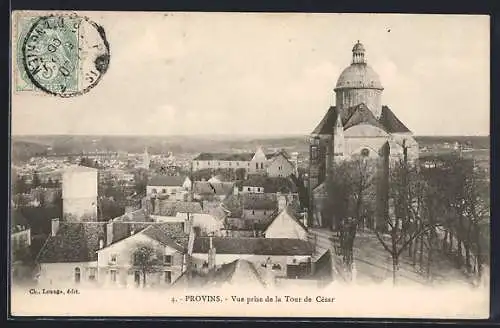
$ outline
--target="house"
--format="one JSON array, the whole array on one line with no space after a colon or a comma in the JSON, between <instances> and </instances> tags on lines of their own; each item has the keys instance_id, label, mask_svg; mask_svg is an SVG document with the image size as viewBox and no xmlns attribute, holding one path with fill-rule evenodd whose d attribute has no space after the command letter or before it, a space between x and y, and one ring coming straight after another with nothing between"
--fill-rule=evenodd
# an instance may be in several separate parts
<instances>
[{"instance_id":1,"label":"house","mask_svg":"<svg viewBox=\"0 0 500 328\"><path fill-rule=\"evenodd\" d=\"M299 216L294 212L290 206L287 206L277 214L264 229L264 234L266 238L287 238L294 239L307 240L307 228L305 224L307 224L303 218L299 218Z\"/></svg>"},{"instance_id":2,"label":"house","mask_svg":"<svg viewBox=\"0 0 500 328\"><path fill-rule=\"evenodd\" d=\"M192 184L191 180L187 177L179 176L158 175L153 177L147 182L146 192L147 196L162 194L163 195L173 195L182 194L182 192L186 192L191 190Z\"/></svg>"},{"instance_id":3,"label":"house","mask_svg":"<svg viewBox=\"0 0 500 328\"><path fill-rule=\"evenodd\" d=\"M245 260L253 264L259 273L265 276L271 271L274 277L279 277L298 278L308 276L311 272L311 259L313 252L311 245L306 241L298 239L282 238L239 238L217 237L195 237L191 257L194 271L202 272L212 269L218 269L224 265L232 262L236 260Z\"/></svg>"},{"instance_id":4,"label":"house","mask_svg":"<svg viewBox=\"0 0 500 328\"><path fill-rule=\"evenodd\" d=\"M194 200L217 200L222 201L233 191L234 183L230 182L210 181L197 181L193 182L192 191Z\"/></svg>"},{"instance_id":5,"label":"house","mask_svg":"<svg viewBox=\"0 0 500 328\"><path fill-rule=\"evenodd\" d=\"M154 245L153 249L162 251L162 256L172 255L155 268L156 275L146 284L150 285L158 281L158 277L163 276L163 282L168 281L168 274L172 281L182 273L184 260L180 261L179 257L184 258L179 253L184 254L188 239L181 225L146 222L132 222L124 220L119 220L107 222L60 222L56 218L52 222L52 231L39 253L36 259L38 266L37 280L41 286L73 286L77 285L89 287L116 286L130 286L122 282L135 282L135 268L125 254L139 241ZM114 253L118 257L112 257Z\"/></svg>"},{"instance_id":6,"label":"house","mask_svg":"<svg viewBox=\"0 0 500 328\"><path fill-rule=\"evenodd\" d=\"M144 207L147 213L156 219L163 216L168 217L177 216L178 213L203 213L202 204L199 202L173 201L166 199L156 198L152 198L145 202Z\"/></svg>"},{"instance_id":7,"label":"house","mask_svg":"<svg viewBox=\"0 0 500 328\"><path fill-rule=\"evenodd\" d=\"M51 233L38 254L36 261L38 264L38 283L43 286L72 286L76 284L91 286L97 285L97 251L104 243L106 236L106 222L60 222L59 219L53 219L51 223Z\"/></svg>"},{"instance_id":8,"label":"house","mask_svg":"<svg viewBox=\"0 0 500 328\"><path fill-rule=\"evenodd\" d=\"M31 230L28 221L22 214L19 210L13 210L11 218L11 248L13 255L17 250L24 249L28 249L31 244Z\"/></svg>"},{"instance_id":9,"label":"house","mask_svg":"<svg viewBox=\"0 0 500 328\"><path fill-rule=\"evenodd\" d=\"M97 251L98 257L97 265L100 284L105 286L128 287L168 287L186 270L186 260L185 256L187 245L187 237L183 231L183 227L175 223L164 223L160 224L151 224L136 233L132 232L123 239L108 238L108 244Z\"/></svg>"},{"instance_id":10,"label":"house","mask_svg":"<svg viewBox=\"0 0 500 328\"><path fill-rule=\"evenodd\" d=\"M275 156L279 157L283 156L287 158L283 151L275 153L266 154L260 146L254 153L244 152L246 153L202 153L193 159L191 163L192 169L195 171L207 169L244 169L249 174L259 174L264 175L268 173L268 166L275 160ZM271 170L272 174L278 176L279 176L281 170L282 177L289 176L284 174L288 171L288 167L291 162L285 164L283 158L281 159L277 159L276 163L272 165Z\"/></svg>"},{"instance_id":11,"label":"house","mask_svg":"<svg viewBox=\"0 0 500 328\"><path fill-rule=\"evenodd\" d=\"M241 181L234 185L241 187L235 194L244 193L263 193L272 194L277 193L298 194L298 189L296 184L292 178L288 177L270 177L258 175L250 175L247 180Z\"/></svg>"},{"instance_id":12,"label":"house","mask_svg":"<svg viewBox=\"0 0 500 328\"><path fill-rule=\"evenodd\" d=\"M284 152L278 152L268 160L267 166L266 170L269 177L288 177L295 173L296 169L295 164L290 161L290 160Z\"/></svg>"}]
</instances>

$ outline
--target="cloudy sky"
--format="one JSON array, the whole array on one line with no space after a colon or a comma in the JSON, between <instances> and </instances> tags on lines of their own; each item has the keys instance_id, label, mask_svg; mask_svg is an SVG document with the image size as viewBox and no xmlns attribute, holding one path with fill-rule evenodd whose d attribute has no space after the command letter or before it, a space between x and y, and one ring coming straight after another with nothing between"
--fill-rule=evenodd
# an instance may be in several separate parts
<instances>
[{"instance_id":1,"label":"cloudy sky","mask_svg":"<svg viewBox=\"0 0 500 328\"><path fill-rule=\"evenodd\" d=\"M332 103L334 86L341 71L351 63L351 48L358 39L365 45L367 62L379 73L384 89L383 100L416 135L487 135L489 131L489 18L484 16L311 14L189 13L83 13L104 27L111 49L110 68L98 85L85 95L67 99L29 92L14 92L12 100L12 134L116 134L141 135L218 134L257 134L262 135L309 134Z\"/></svg>"}]
</instances>

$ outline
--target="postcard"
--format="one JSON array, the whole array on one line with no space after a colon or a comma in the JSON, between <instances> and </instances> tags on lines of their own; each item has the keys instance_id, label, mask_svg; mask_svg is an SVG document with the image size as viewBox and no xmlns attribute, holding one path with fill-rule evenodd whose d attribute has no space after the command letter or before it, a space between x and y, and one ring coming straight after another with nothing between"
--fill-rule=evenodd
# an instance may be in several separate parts
<instances>
[{"instance_id":1,"label":"postcard","mask_svg":"<svg viewBox=\"0 0 500 328\"><path fill-rule=\"evenodd\" d=\"M16 11L12 13L11 101L10 294L12 316L51 316L270 317L479 319L489 317L490 249L489 16L473 15L149 12Z\"/></svg>"}]
</instances>

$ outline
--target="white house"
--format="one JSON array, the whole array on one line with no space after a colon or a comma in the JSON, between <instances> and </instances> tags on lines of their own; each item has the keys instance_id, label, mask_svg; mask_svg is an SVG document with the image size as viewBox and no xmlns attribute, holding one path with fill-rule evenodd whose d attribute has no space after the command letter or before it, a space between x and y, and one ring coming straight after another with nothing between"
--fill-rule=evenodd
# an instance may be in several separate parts
<instances>
[{"instance_id":1,"label":"white house","mask_svg":"<svg viewBox=\"0 0 500 328\"><path fill-rule=\"evenodd\" d=\"M192 184L191 180L187 177L179 176L172 176L160 175L151 178L148 182L146 189L146 196L159 195L171 195L182 194L182 192L186 192L191 190Z\"/></svg>"},{"instance_id":2,"label":"white house","mask_svg":"<svg viewBox=\"0 0 500 328\"><path fill-rule=\"evenodd\" d=\"M294 239L307 240L307 228L304 223L306 222L301 222L299 218L297 218L295 213L287 206L282 210L279 213L270 223L264 231L265 238L290 238Z\"/></svg>"},{"instance_id":3,"label":"white house","mask_svg":"<svg viewBox=\"0 0 500 328\"><path fill-rule=\"evenodd\" d=\"M274 157L280 155L286 157L282 152L266 154L260 146L254 153L202 153L200 154L192 160L191 164L194 171L205 169L243 169L250 174L266 174L268 166L272 163ZM283 171L288 172L288 164L275 163L276 169L277 171L281 165ZM273 165L270 171L274 174L275 170ZM282 176L287 176L283 174Z\"/></svg>"},{"instance_id":4,"label":"white house","mask_svg":"<svg viewBox=\"0 0 500 328\"><path fill-rule=\"evenodd\" d=\"M162 230L159 225L150 225L141 231L133 234L123 239L113 243L97 251L98 257L97 264L100 284L105 286L128 287L138 287L146 285L148 287L169 287L186 269L185 249L186 245L172 238ZM140 247L146 247L152 250L152 257L158 261L153 270L149 270L154 266L140 265L135 258ZM144 261L141 263L148 263Z\"/></svg>"}]
</instances>

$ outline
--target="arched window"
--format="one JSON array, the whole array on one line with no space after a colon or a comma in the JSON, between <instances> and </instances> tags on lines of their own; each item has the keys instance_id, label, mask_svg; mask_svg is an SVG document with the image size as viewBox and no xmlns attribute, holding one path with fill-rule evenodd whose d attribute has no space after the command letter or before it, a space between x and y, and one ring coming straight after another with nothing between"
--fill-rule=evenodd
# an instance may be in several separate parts
<instances>
[{"instance_id":1,"label":"arched window","mask_svg":"<svg viewBox=\"0 0 500 328\"><path fill-rule=\"evenodd\" d=\"M365 148L361 150L361 156L366 157L368 157L370 152L369 151L367 148Z\"/></svg>"},{"instance_id":2,"label":"arched window","mask_svg":"<svg viewBox=\"0 0 500 328\"><path fill-rule=\"evenodd\" d=\"M75 281L76 283L80 283L81 277L81 271L79 267L76 267L74 271L74 275Z\"/></svg>"}]
</instances>

